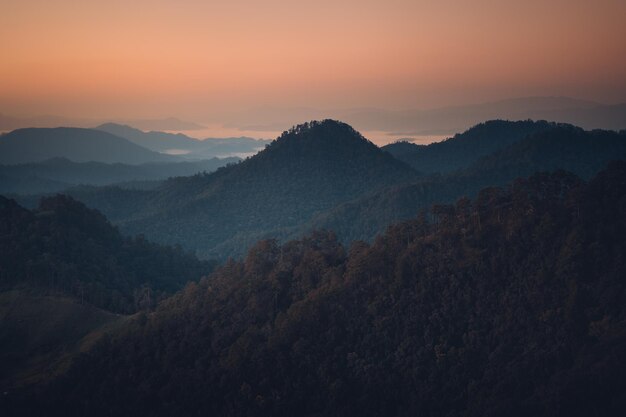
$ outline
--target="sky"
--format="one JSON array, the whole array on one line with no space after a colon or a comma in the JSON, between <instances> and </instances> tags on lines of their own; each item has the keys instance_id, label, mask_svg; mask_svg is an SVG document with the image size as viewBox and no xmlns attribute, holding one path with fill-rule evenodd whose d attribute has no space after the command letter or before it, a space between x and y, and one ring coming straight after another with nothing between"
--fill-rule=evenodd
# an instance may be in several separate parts
<instances>
[{"instance_id":1,"label":"sky","mask_svg":"<svg viewBox=\"0 0 626 417\"><path fill-rule=\"evenodd\" d=\"M384 0L249 1L174 0L0 0L0 113L21 116L48 114L87 118L156 118L173 116L206 124L245 124L247 116L261 112L282 112L300 108L328 110L356 108L423 109L529 96L566 96L608 103L626 102L626 1L622 0L496 0Z\"/></svg>"}]
</instances>

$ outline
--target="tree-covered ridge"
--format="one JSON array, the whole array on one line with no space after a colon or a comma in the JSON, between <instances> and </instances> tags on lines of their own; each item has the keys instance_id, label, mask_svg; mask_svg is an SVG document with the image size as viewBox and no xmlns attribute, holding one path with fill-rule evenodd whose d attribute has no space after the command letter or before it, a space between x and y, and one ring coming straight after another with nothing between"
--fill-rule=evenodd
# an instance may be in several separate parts
<instances>
[{"instance_id":1,"label":"tree-covered ridge","mask_svg":"<svg viewBox=\"0 0 626 417\"><path fill-rule=\"evenodd\" d=\"M463 196L474 197L482 189L489 186L503 186L519 177L527 177L535 173L562 169L576 174L584 179L589 179L600 171L612 160L626 160L626 134L602 130L586 131L570 125L556 125L548 129L528 136L501 150L479 159L468 168L449 174L424 177L410 184L387 188L342 204L315 216L306 224L295 231L290 231L292 237L312 229L327 229L335 231L342 243L354 240L370 240L385 230L388 225L413 217L418 211L436 203L451 203Z\"/></svg>"},{"instance_id":2,"label":"tree-covered ridge","mask_svg":"<svg viewBox=\"0 0 626 417\"><path fill-rule=\"evenodd\" d=\"M259 242L242 262L229 262L199 284L193 283L160 305L155 314L138 319L127 331L106 341L76 363L66 378L36 393L38 399L27 404L56 415L96 415L349 416L502 416L556 416L621 415L626 404L626 281L626 163L618 161L587 183L563 171L516 181L509 188L485 188L474 201L464 198L451 205L438 205L410 221L392 226L371 245L360 242L345 250L332 233L322 232L280 246L273 240ZM7 406L27 411L18 394L2 399Z\"/></svg>"},{"instance_id":3,"label":"tree-covered ridge","mask_svg":"<svg viewBox=\"0 0 626 417\"><path fill-rule=\"evenodd\" d=\"M34 291L72 295L84 302L113 311L127 313L154 306L159 299L179 289L190 280L196 280L211 271L211 264L201 261L177 248L172 248L150 243L141 236L133 238L124 237L108 221L103 215L64 195L59 195L42 199L38 208L31 211L23 208L12 200L0 196L0 284L3 290L14 288L28 288Z\"/></svg>"},{"instance_id":4,"label":"tree-covered ridge","mask_svg":"<svg viewBox=\"0 0 626 417\"><path fill-rule=\"evenodd\" d=\"M425 173L449 173L469 167L479 159L492 153L498 151L523 139L529 135L565 125L541 121L526 120L522 121L491 120L479 124L446 140L426 145L418 145L406 142L399 142L386 145L382 149L388 152L398 159L418 170Z\"/></svg>"}]
</instances>

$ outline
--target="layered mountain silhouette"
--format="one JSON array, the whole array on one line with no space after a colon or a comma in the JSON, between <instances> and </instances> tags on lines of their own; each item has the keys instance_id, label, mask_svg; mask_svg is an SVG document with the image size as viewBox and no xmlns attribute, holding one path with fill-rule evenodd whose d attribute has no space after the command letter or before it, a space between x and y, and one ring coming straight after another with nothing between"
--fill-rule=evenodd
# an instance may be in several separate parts
<instances>
[{"instance_id":1,"label":"layered mountain silhouette","mask_svg":"<svg viewBox=\"0 0 626 417\"><path fill-rule=\"evenodd\" d=\"M0 198L0 410L7 415L71 415L380 416L621 415L626 403L626 342L625 283L626 132L588 131L569 125L544 122L487 121L440 144L420 148L404 143L381 150L344 122L325 120L294 126L253 157L208 173L173 178L144 187L80 185L67 191L72 196ZM156 172L179 164L117 165L56 159L1 168L9 171L24 169L46 174L45 165L98 177L114 166L124 172L153 166ZM184 249L224 262L220 268L199 260Z\"/></svg>"},{"instance_id":2,"label":"layered mountain silhouette","mask_svg":"<svg viewBox=\"0 0 626 417\"><path fill-rule=\"evenodd\" d=\"M201 283L191 285L159 306L155 313L128 322L76 361L64 377L37 389L12 392L0 399L5 410L38 415L134 416L139 412L154 415L284 416L556 416L621 415L626 398L626 322L625 245L626 163L614 163L587 184L570 173L539 174L516 181L507 188L485 188L475 200L463 199L453 205L440 205L431 209L432 223L424 214L390 228L371 245L360 242L345 249L332 234L319 232L281 246L271 239L257 243L243 262L230 261Z\"/></svg>"},{"instance_id":3,"label":"layered mountain silhouette","mask_svg":"<svg viewBox=\"0 0 626 417\"><path fill-rule=\"evenodd\" d=\"M155 131L145 132L129 126L112 123L106 123L95 128L99 130L105 131L126 139L136 144L158 152L171 152L188 159L204 159L216 157L238 156L239 155L246 156L257 152L271 141L259 140L247 137L219 138L209 138L201 140L192 138L180 133L176 134Z\"/></svg>"},{"instance_id":4,"label":"layered mountain silhouette","mask_svg":"<svg viewBox=\"0 0 626 417\"><path fill-rule=\"evenodd\" d=\"M452 202L463 196L471 196L486 186L506 184L519 176L526 176L538 171L567 169L587 179L611 160L626 158L625 135L607 131L588 132L572 126L530 121L516 122L496 121L484 123L437 146L425 147L425 156L419 156L417 166L433 168L449 159L448 169L459 169L444 175L424 176L368 141L346 124L327 120L298 126L286 132L263 151L241 163L210 174L172 179L154 190L137 192L111 187L105 189L83 188L70 191L75 198L101 210L127 233L142 233L159 242L171 244L178 243L206 258L239 256L258 239L267 237L294 238L315 229L334 230L342 242L371 239L393 223L414 216L419 210L437 202Z\"/></svg>"},{"instance_id":5,"label":"layered mountain silhouette","mask_svg":"<svg viewBox=\"0 0 626 417\"><path fill-rule=\"evenodd\" d=\"M201 141L189 137L180 133L176 134L156 131L146 132L127 125L112 123L106 123L95 127L96 130L107 132L126 139L136 144L154 151L161 152L171 149L195 149L201 146Z\"/></svg>"},{"instance_id":6,"label":"layered mountain silhouette","mask_svg":"<svg viewBox=\"0 0 626 417\"><path fill-rule=\"evenodd\" d=\"M38 162L53 158L66 158L76 162L87 162L92 161L108 163L115 163L138 164L152 162L168 162L177 161L176 157L151 151L122 138L109 133L90 129L76 128L26 128L12 131L0 137L0 164L18 164Z\"/></svg>"},{"instance_id":7,"label":"layered mountain silhouette","mask_svg":"<svg viewBox=\"0 0 626 417\"><path fill-rule=\"evenodd\" d=\"M138 194L136 200L132 202L118 194L124 191L108 190L106 199L98 190L72 191L72 195L90 205L100 208L126 231L132 233L141 233L160 242L179 243L199 251L204 256L225 256L241 253L260 236L305 222L314 214L361 195L394 184L401 184L416 180L420 175L367 140L348 125L331 120L302 124L286 132L260 153L236 165L223 168L212 174L172 179L150 193ZM135 206L134 210L126 209L129 204Z\"/></svg>"}]
</instances>

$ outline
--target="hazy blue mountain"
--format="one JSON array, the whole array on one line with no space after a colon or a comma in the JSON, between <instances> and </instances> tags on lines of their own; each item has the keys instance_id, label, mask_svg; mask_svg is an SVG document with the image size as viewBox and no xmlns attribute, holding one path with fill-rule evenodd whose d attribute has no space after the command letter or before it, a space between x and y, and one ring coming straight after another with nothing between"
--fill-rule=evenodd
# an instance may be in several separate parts
<instances>
[{"instance_id":1,"label":"hazy blue mountain","mask_svg":"<svg viewBox=\"0 0 626 417\"><path fill-rule=\"evenodd\" d=\"M96 127L95 129L107 132L126 139L136 144L158 152L162 152L173 149L190 150L194 150L202 148L202 143L198 140L187 136L181 133L176 134L156 131L145 132L130 126L114 123L106 123Z\"/></svg>"},{"instance_id":2,"label":"hazy blue mountain","mask_svg":"<svg viewBox=\"0 0 626 417\"><path fill-rule=\"evenodd\" d=\"M9 194L28 194L57 192L76 185L107 185L124 182L126 187L139 188L139 182L162 180L172 177L193 175L202 172L213 172L219 167L238 162L238 158L213 159L198 161L192 161L149 163L137 165L119 164L109 164L98 162L73 162L65 158L56 158L36 163L13 165L0 165L0 193Z\"/></svg>"},{"instance_id":3,"label":"hazy blue mountain","mask_svg":"<svg viewBox=\"0 0 626 417\"><path fill-rule=\"evenodd\" d=\"M0 164L19 164L37 162L52 158L66 158L76 162L87 162L92 161L110 163L138 164L150 162L168 162L177 161L176 157L151 151L112 134L92 129L74 128L26 128L12 131L0 137Z\"/></svg>"},{"instance_id":4,"label":"hazy blue mountain","mask_svg":"<svg viewBox=\"0 0 626 417\"><path fill-rule=\"evenodd\" d=\"M164 130L171 131L177 131L198 130L206 127L202 125L191 121L182 120L175 117L168 117L160 119L136 119L125 122L140 129L153 131L155 130L160 131Z\"/></svg>"},{"instance_id":5,"label":"hazy blue mountain","mask_svg":"<svg viewBox=\"0 0 626 417\"><path fill-rule=\"evenodd\" d=\"M466 168L482 157L506 147L511 144L521 140L530 134L554 128L556 124L543 121L516 121L492 120L477 125L444 141L434 143L427 145L418 145L407 142L398 142L387 145L382 148L398 159L425 173L447 173Z\"/></svg>"},{"instance_id":6,"label":"hazy blue mountain","mask_svg":"<svg viewBox=\"0 0 626 417\"><path fill-rule=\"evenodd\" d=\"M98 124L104 123L102 119L97 119L70 117L51 115L38 115L26 117L16 117L0 113L0 132L32 127L45 128L51 128L60 126L90 128ZM144 130L173 131L184 131L204 129L205 127L196 123L179 119L174 117L159 119L127 119L118 123L128 124Z\"/></svg>"},{"instance_id":7,"label":"hazy blue mountain","mask_svg":"<svg viewBox=\"0 0 626 417\"><path fill-rule=\"evenodd\" d=\"M259 140L247 137L217 138L210 138L199 140L180 133L176 134L156 131L145 132L130 126L111 123L107 123L97 127L96 129L108 132L124 138L149 149L160 152L172 153L187 159L206 159L215 157L246 156L257 152L271 141L265 140Z\"/></svg>"}]
</instances>

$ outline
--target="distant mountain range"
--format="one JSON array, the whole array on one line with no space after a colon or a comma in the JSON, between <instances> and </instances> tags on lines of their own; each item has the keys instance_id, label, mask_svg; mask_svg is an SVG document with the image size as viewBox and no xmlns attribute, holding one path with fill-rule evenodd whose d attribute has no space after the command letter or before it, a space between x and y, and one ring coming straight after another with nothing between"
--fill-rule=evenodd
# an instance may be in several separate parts
<instances>
[{"instance_id":1,"label":"distant mountain range","mask_svg":"<svg viewBox=\"0 0 626 417\"><path fill-rule=\"evenodd\" d=\"M608 105L565 97L529 97L478 104L437 108L429 110L386 111L374 109L351 112L345 115L346 120L364 130L380 130L387 131L393 136L447 135L462 131L483 121L496 119L513 120L546 120L577 125L586 129L603 129L620 130L626 128L626 103Z\"/></svg>"},{"instance_id":2,"label":"distant mountain range","mask_svg":"<svg viewBox=\"0 0 626 417\"><path fill-rule=\"evenodd\" d=\"M180 133L176 134L155 131L145 132L129 126L112 123L107 123L94 128L126 139L136 144L157 152L176 154L180 157L188 159L203 159L217 157L248 156L257 152L270 142L269 140L259 140L247 137L225 138L209 138L200 140L189 137Z\"/></svg>"},{"instance_id":3,"label":"distant mountain range","mask_svg":"<svg viewBox=\"0 0 626 417\"><path fill-rule=\"evenodd\" d=\"M155 189L136 192L109 187L105 190L90 187L70 190L71 195L89 205L100 209L127 233L142 233L156 241L170 244L179 243L205 257L239 256L256 240L266 237L292 238L319 228L334 230L342 241L370 240L390 224L413 216L420 210L438 202L450 202L491 185L503 185L518 177L546 170L567 169L586 178L595 173L611 160L626 158L626 135L608 131L589 132L567 125L544 122L513 122L495 121L481 124L441 144L419 147L416 160L411 152L403 157L395 151L397 159L367 141L349 126L342 123L327 120L299 126L287 132L254 157L234 166L220 169L213 174L171 179ZM419 171L431 172L440 165L445 173L426 176Z\"/></svg>"},{"instance_id":4,"label":"distant mountain range","mask_svg":"<svg viewBox=\"0 0 626 417\"><path fill-rule=\"evenodd\" d=\"M20 164L38 162L53 158L66 158L76 162L91 162L138 164L153 162L172 162L178 160L174 156L157 153L135 144L127 140L106 132L96 130L80 128L26 128L12 131L0 137L0 164Z\"/></svg>"},{"instance_id":5,"label":"distant mountain range","mask_svg":"<svg viewBox=\"0 0 626 417\"><path fill-rule=\"evenodd\" d=\"M0 193L11 194L24 194L57 192L76 185L103 185L132 182L131 187L153 187L157 185L138 184L138 182L163 180L169 177L198 174L202 172L211 172L220 167L241 160L235 155L248 156L259 151L269 142L250 138L232 138L197 140L184 135L161 132L145 132L125 125L107 124L94 129L78 128L30 128L18 129L0 136ZM165 153L171 151L182 155L172 155Z\"/></svg>"},{"instance_id":6,"label":"distant mountain range","mask_svg":"<svg viewBox=\"0 0 626 417\"><path fill-rule=\"evenodd\" d=\"M280 126L291 125L298 121L329 117L340 119L363 131L379 131L386 132L390 139L406 137L420 138L425 136L438 137L462 132L479 123L489 120L499 119L508 120L546 120L577 125L586 129L606 129L617 130L626 129L626 103L606 104L566 97L524 97L481 103L435 108L396 110L377 108L335 109L296 108L292 109L258 109L235 117L227 124L232 127L238 127L244 130L269 131L279 130Z\"/></svg>"},{"instance_id":7,"label":"distant mountain range","mask_svg":"<svg viewBox=\"0 0 626 417\"><path fill-rule=\"evenodd\" d=\"M91 119L70 118L61 116L49 115L26 117L14 117L0 113L0 132L29 127L49 127L67 126L89 128L103 121ZM173 117L169 117L162 119L144 119L126 120L122 122L131 125L140 129L151 130L164 130L171 131L194 130L203 129L205 126L192 122L186 121Z\"/></svg>"},{"instance_id":8,"label":"distant mountain range","mask_svg":"<svg viewBox=\"0 0 626 417\"><path fill-rule=\"evenodd\" d=\"M546 120L577 125L586 129L604 129L617 130L626 129L626 103L613 103L609 104L567 97L548 97L536 96L506 99L488 102L430 108L395 110L380 108L344 108L326 109L302 107L292 108L278 108L270 107L258 108L225 117L222 123L229 128L247 131L270 132L280 132L287 126L296 124L303 120L332 118L342 120L363 132L374 131L385 132L391 140L404 137L413 138L433 137L438 138L464 131L477 124L489 120L499 119L508 120ZM44 116L20 118L0 114L0 132L27 127L46 127L65 126L92 127L105 122L132 126L145 131L184 131L197 130L203 127L199 124L174 118L156 119L120 120L73 119L56 116Z\"/></svg>"}]
</instances>

